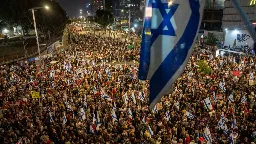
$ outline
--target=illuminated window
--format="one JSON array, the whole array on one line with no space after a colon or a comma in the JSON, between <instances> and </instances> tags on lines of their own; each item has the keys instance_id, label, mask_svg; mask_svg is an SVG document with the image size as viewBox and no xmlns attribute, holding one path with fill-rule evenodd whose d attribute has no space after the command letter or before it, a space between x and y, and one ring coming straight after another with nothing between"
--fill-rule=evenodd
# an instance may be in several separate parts
<instances>
[{"instance_id":1,"label":"illuminated window","mask_svg":"<svg viewBox=\"0 0 256 144\"><path fill-rule=\"evenodd\" d=\"M256 0L251 0L250 5L256 5Z\"/></svg>"}]
</instances>

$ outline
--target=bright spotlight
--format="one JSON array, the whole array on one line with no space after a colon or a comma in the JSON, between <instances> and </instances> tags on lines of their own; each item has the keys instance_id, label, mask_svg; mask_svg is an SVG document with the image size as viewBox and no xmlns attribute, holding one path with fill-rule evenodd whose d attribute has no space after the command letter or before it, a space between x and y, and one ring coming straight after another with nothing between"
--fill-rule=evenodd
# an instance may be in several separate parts
<instances>
[{"instance_id":1,"label":"bright spotlight","mask_svg":"<svg viewBox=\"0 0 256 144\"><path fill-rule=\"evenodd\" d=\"M234 34L238 34L240 32L236 29L234 30L233 31Z\"/></svg>"},{"instance_id":2,"label":"bright spotlight","mask_svg":"<svg viewBox=\"0 0 256 144\"><path fill-rule=\"evenodd\" d=\"M229 29L225 28L225 32L226 31Z\"/></svg>"},{"instance_id":3,"label":"bright spotlight","mask_svg":"<svg viewBox=\"0 0 256 144\"><path fill-rule=\"evenodd\" d=\"M3 31L4 35L5 34L9 33L9 30L5 28Z\"/></svg>"},{"instance_id":4,"label":"bright spotlight","mask_svg":"<svg viewBox=\"0 0 256 144\"><path fill-rule=\"evenodd\" d=\"M137 28L139 26L136 24L134 24L134 27Z\"/></svg>"},{"instance_id":5,"label":"bright spotlight","mask_svg":"<svg viewBox=\"0 0 256 144\"><path fill-rule=\"evenodd\" d=\"M46 8L48 11L49 7L50 6L45 6L45 10Z\"/></svg>"},{"instance_id":6,"label":"bright spotlight","mask_svg":"<svg viewBox=\"0 0 256 144\"><path fill-rule=\"evenodd\" d=\"M169 0L168 3L169 8L173 3L173 0Z\"/></svg>"}]
</instances>

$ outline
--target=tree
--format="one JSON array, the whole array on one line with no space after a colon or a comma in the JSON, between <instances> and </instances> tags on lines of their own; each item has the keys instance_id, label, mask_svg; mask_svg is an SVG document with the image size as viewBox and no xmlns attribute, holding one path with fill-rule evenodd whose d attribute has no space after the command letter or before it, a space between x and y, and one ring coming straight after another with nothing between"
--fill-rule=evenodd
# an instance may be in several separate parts
<instances>
[{"instance_id":1,"label":"tree","mask_svg":"<svg viewBox=\"0 0 256 144\"><path fill-rule=\"evenodd\" d=\"M110 23L114 21L113 15L108 11L104 10L97 10L96 12L96 16L95 18L96 22L100 24L105 27L106 26L110 24Z\"/></svg>"},{"instance_id":2,"label":"tree","mask_svg":"<svg viewBox=\"0 0 256 144\"><path fill-rule=\"evenodd\" d=\"M51 8L48 12L42 9L36 11L35 13L38 30L42 33L46 33L49 31L53 33L57 33L62 31L65 25L65 23L68 19L66 15L66 13L59 4L59 3L55 1L41 0L3 0L1 1L0 10L0 20L9 25L10 26L21 26L23 29L24 33L26 33L28 29L33 29L33 23L32 14L30 10L28 10L34 7L44 7L42 6L47 5Z\"/></svg>"},{"instance_id":3,"label":"tree","mask_svg":"<svg viewBox=\"0 0 256 144\"><path fill-rule=\"evenodd\" d=\"M207 45L214 46L216 45L218 40L214 34L212 33L208 33L208 36L205 37L205 42Z\"/></svg>"},{"instance_id":4,"label":"tree","mask_svg":"<svg viewBox=\"0 0 256 144\"><path fill-rule=\"evenodd\" d=\"M211 74L212 72L211 68L210 67L206 61L204 60L200 60L202 61L197 62L198 67L198 71L203 73L206 74Z\"/></svg>"}]
</instances>

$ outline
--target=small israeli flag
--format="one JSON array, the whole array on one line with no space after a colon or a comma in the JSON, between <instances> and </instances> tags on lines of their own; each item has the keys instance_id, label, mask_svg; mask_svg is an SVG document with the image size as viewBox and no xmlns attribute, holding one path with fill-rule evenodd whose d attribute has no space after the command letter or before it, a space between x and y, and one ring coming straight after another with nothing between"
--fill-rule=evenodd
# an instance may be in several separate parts
<instances>
[{"instance_id":1,"label":"small israeli flag","mask_svg":"<svg viewBox=\"0 0 256 144\"><path fill-rule=\"evenodd\" d=\"M51 123L55 122L54 121L53 117L52 116L51 112L49 112L50 120Z\"/></svg>"},{"instance_id":2,"label":"small israeli flag","mask_svg":"<svg viewBox=\"0 0 256 144\"><path fill-rule=\"evenodd\" d=\"M254 78L254 74L252 73L250 73L250 80L253 80Z\"/></svg>"},{"instance_id":3,"label":"small israeli flag","mask_svg":"<svg viewBox=\"0 0 256 144\"><path fill-rule=\"evenodd\" d=\"M93 114L93 123L96 124L97 120L94 112Z\"/></svg>"},{"instance_id":4,"label":"small israeli flag","mask_svg":"<svg viewBox=\"0 0 256 144\"><path fill-rule=\"evenodd\" d=\"M80 118L81 120L85 120L86 119L84 109L82 108L80 108Z\"/></svg>"},{"instance_id":5,"label":"small israeli flag","mask_svg":"<svg viewBox=\"0 0 256 144\"><path fill-rule=\"evenodd\" d=\"M108 101L112 101L112 100L108 95L104 94L103 98Z\"/></svg>"},{"instance_id":6,"label":"small israeli flag","mask_svg":"<svg viewBox=\"0 0 256 144\"><path fill-rule=\"evenodd\" d=\"M213 109L210 98L209 97L205 99L204 98L203 102L207 110L213 110Z\"/></svg>"},{"instance_id":7,"label":"small israeli flag","mask_svg":"<svg viewBox=\"0 0 256 144\"><path fill-rule=\"evenodd\" d=\"M113 108L116 112L117 109L115 101L114 104Z\"/></svg>"},{"instance_id":8,"label":"small israeli flag","mask_svg":"<svg viewBox=\"0 0 256 144\"><path fill-rule=\"evenodd\" d=\"M204 8L205 0L176 0L171 3L166 0L146 0L146 5L142 36L142 41L140 55L139 79L143 80L150 79L150 93L149 100L150 104L149 109L153 109L153 108L160 100L162 96L171 92L170 88L172 85L180 76L183 72L186 66L191 54L193 50L192 47L196 37L198 30L200 26Z\"/></svg>"},{"instance_id":9,"label":"small israeli flag","mask_svg":"<svg viewBox=\"0 0 256 144\"><path fill-rule=\"evenodd\" d=\"M225 116L223 111L221 117L221 122L224 123L225 123Z\"/></svg>"},{"instance_id":10,"label":"small israeli flag","mask_svg":"<svg viewBox=\"0 0 256 144\"><path fill-rule=\"evenodd\" d=\"M241 103L246 103L247 101L247 99L244 95L241 100Z\"/></svg>"},{"instance_id":11,"label":"small israeli flag","mask_svg":"<svg viewBox=\"0 0 256 144\"><path fill-rule=\"evenodd\" d=\"M128 108L128 116L131 120L133 117L133 115L130 108Z\"/></svg>"},{"instance_id":12,"label":"small israeli flag","mask_svg":"<svg viewBox=\"0 0 256 144\"><path fill-rule=\"evenodd\" d=\"M212 143L212 140L210 131L208 127L206 127L203 133L203 136L206 141L210 143Z\"/></svg>"},{"instance_id":13,"label":"small israeli flag","mask_svg":"<svg viewBox=\"0 0 256 144\"><path fill-rule=\"evenodd\" d=\"M153 108L153 110L152 110L155 115L157 113L157 109L156 104Z\"/></svg>"},{"instance_id":14,"label":"small israeli flag","mask_svg":"<svg viewBox=\"0 0 256 144\"><path fill-rule=\"evenodd\" d=\"M219 130L224 129L224 123L222 123L221 119L218 123L218 128Z\"/></svg>"},{"instance_id":15,"label":"small israeli flag","mask_svg":"<svg viewBox=\"0 0 256 144\"><path fill-rule=\"evenodd\" d=\"M67 120L66 115L64 112L63 120L63 124L66 124Z\"/></svg>"},{"instance_id":16,"label":"small israeli flag","mask_svg":"<svg viewBox=\"0 0 256 144\"><path fill-rule=\"evenodd\" d=\"M113 120L114 121L118 121L117 118L114 108L113 107L111 115Z\"/></svg>"},{"instance_id":17,"label":"small israeli flag","mask_svg":"<svg viewBox=\"0 0 256 144\"><path fill-rule=\"evenodd\" d=\"M145 114L142 120L143 124L146 124L146 119Z\"/></svg>"},{"instance_id":18,"label":"small israeli flag","mask_svg":"<svg viewBox=\"0 0 256 144\"><path fill-rule=\"evenodd\" d=\"M128 99L127 94L126 92L123 96L124 100L124 103L127 104L128 104Z\"/></svg>"},{"instance_id":19,"label":"small israeli flag","mask_svg":"<svg viewBox=\"0 0 256 144\"><path fill-rule=\"evenodd\" d=\"M215 91L213 91L213 97L215 104L217 101L217 99Z\"/></svg>"},{"instance_id":20,"label":"small israeli flag","mask_svg":"<svg viewBox=\"0 0 256 144\"><path fill-rule=\"evenodd\" d=\"M186 116L190 119L194 119L194 115L187 111L186 112Z\"/></svg>"},{"instance_id":21,"label":"small israeli flag","mask_svg":"<svg viewBox=\"0 0 256 144\"><path fill-rule=\"evenodd\" d=\"M230 144L235 144L234 135L233 131L230 135L231 141L230 139Z\"/></svg>"},{"instance_id":22,"label":"small israeli flag","mask_svg":"<svg viewBox=\"0 0 256 144\"><path fill-rule=\"evenodd\" d=\"M225 134L228 134L228 130L229 131L227 127L227 125L225 125L223 131Z\"/></svg>"},{"instance_id":23,"label":"small israeli flag","mask_svg":"<svg viewBox=\"0 0 256 144\"><path fill-rule=\"evenodd\" d=\"M65 102L65 104L67 108L67 110L73 111L73 110L71 106L68 102Z\"/></svg>"},{"instance_id":24,"label":"small israeli flag","mask_svg":"<svg viewBox=\"0 0 256 144\"><path fill-rule=\"evenodd\" d=\"M145 101L145 99L142 95L142 92L139 92L139 98L141 101Z\"/></svg>"},{"instance_id":25,"label":"small israeli flag","mask_svg":"<svg viewBox=\"0 0 256 144\"><path fill-rule=\"evenodd\" d=\"M97 93L97 89L94 85L93 91L95 95Z\"/></svg>"},{"instance_id":26,"label":"small israeli flag","mask_svg":"<svg viewBox=\"0 0 256 144\"><path fill-rule=\"evenodd\" d=\"M170 119L170 112L168 110L165 114L165 118L168 122Z\"/></svg>"},{"instance_id":27,"label":"small israeli flag","mask_svg":"<svg viewBox=\"0 0 256 144\"><path fill-rule=\"evenodd\" d=\"M154 134L150 126L151 125L148 125L148 129L151 136L155 135Z\"/></svg>"},{"instance_id":28,"label":"small israeli flag","mask_svg":"<svg viewBox=\"0 0 256 144\"><path fill-rule=\"evenodd\" d=\"M178 100L175 104L176 107L179 111L179 102Z\"/></svg>"},{"instance_id":29,"label":"small israeli flag","mask_svg":"<svg viewBox=\"0 0 256 144\"><path fill-rule=\"evenodd\" d=\"M238 128L237 127L236 120L237 119L233 118L232 125L231 124L232 129Z\"/></svg>"},{"instance_id":30,"label":"small israeli flag","mask_svg":"<svg viewBox=\"0 0 256 144\"><path fill-rule=\"evenodd\" d=\"M134 92L132 92L132 99L134 104L136 104L136 100Z\"/></svg>"},{"instance_id":31,"label":"small israeli flag","mask_svg":"<svg viewBox=\"0 0 256 144\"><path fill-rule=\"evenodd\" d=\"M97 112L97 116L96 129L98 131L102 123L100 121L99 112Z\"/></svg>"},{"instance_id":32,"label":"small israeli flag","mask_svg":"<svg viewBox=\"0 0 256 144\"><path fill-rule=\"evenodd\" d=\"M224 92L226 92L225 86L225 82L220 82L219 85L220 89Z\"/></svg>"},{"instance_id":33,"label":"small israeli flag","mask_svg":"<svg viewBox=\"0 0 256 144\"><path fill-rule=\"evenodd\" d=\"M228 102L234 102L233 94L231 94L228 98Z\"/></svg>"}]
</instances>

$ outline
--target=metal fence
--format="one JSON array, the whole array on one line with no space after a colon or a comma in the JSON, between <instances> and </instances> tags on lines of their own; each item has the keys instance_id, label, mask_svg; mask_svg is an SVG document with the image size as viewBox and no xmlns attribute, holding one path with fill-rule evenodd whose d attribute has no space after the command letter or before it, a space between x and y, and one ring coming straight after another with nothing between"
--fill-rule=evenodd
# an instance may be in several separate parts
<instances>
[{"instance_id":1,"label":"metal fence","mask_svg":"<svg viewBox=\"0 0 256 144\"><path fill-rule=\"evenodd\" d=\"M0 57L0 65L6 64L19 61L25 60L30 58L35 57L38 55L37 46L32 47L29 52L26 52L29 54L25 55L25 53L14 52L10 53L11 54L2 55L2 57ZM62 39L62 36L54 38L53 38L47 42L46 46L40 47L41 54L42 53L43 53L47 50L47 46L48 47L57 41Z\"/></svg>"}]
</instances>

